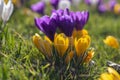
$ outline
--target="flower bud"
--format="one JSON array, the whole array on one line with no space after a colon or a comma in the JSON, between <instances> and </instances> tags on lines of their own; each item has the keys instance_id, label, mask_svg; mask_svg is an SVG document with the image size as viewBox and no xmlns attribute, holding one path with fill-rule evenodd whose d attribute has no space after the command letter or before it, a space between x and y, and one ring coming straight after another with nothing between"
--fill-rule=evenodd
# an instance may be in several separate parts
<instances>
[{"instance_id":1,"label":"flower bud","mask_svg":"<svg viewBox=\"0 0 120 80\"><path fill-rule=\"evenodd\" d=\"M89 46L91 41L90 38L90 36L88 35L84 35L86 36L82 36L82 37L77 39L76 37L75 39L75 41L74 45L75 43L76 54L79 58L82 54L83 56L83 54Z\"/></svg>"},{"instance_id":2,"label":"flower bud","mask_svg":"<svg viewBox=\"0 0 120 80\"><path fill-rule=\"evenodd\" d=\"M10 17L12 14L14 7L11 0L9 0L7 4L5 2L4 5L2 14L2 18L4 22L8 21Z\"/></svg>"},{"instance_id":3,"label":"flower bud","mask_svg":"<svg viewBox=\"0 0 120 80\"><path fill-rule=\"evenodd\" d=\"M65 35L61 33L61 34L56 35L54 42L55 48L56 48L58 53L60 57L63 57L65 53L68 48L69 44L69 40Z\"/></svg>"}]
</instances>

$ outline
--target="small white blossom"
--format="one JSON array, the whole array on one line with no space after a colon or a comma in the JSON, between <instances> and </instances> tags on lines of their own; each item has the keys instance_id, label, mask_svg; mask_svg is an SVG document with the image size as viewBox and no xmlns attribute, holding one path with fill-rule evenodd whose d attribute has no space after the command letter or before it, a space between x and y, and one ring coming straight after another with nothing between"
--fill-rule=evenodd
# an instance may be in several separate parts
<instances>
[{"instance_id":1,"label":"small white blossom","mask_svg":"<svg viewBox=\"0 0 120 80\"><path fill-rule=\"evenodd\" d=\"M71 2L68 0L60 0L59 5L58 3L58 8L61 9L69 8L70 10L71 6Z\"/></svg>"}]
</instances>

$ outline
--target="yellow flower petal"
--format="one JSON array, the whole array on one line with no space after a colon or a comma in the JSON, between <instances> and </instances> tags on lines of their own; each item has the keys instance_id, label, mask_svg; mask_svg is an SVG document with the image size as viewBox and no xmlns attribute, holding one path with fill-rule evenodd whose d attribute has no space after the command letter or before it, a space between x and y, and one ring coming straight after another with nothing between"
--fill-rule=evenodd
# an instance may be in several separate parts
<instances>
[{"instance_id":1,"label":"yellow flower petal","mask_svg":"<svg viewBox=\"0 0 120 80\"><path fill-rule=\"evenodd\" d=\"M85 63L89 63L89 61L93 58L94 54L94 50L90 50L92 51L88 51L88 53L84 61Z\"/></svg>"},{"instance_id":2,"label":"yellow flower petal","mask_svg":"<svg viewBox=\"0 0 120 80\"><path fill-rule=\"evenodd\" d=\"M118 72L112 68L110 67L108 67L108 72L114 76L114 80L120 80L120 76Z\"/></svg>"},{"instance_id":3,"label":"yellow flower petal","mask_svg":"<svg viewBox=\"0 0 120 80\"><path fill-rule=\"evenodd\" d=\"M37 33L33 36L32 40L33 38L33 42L35 45L40 51L41 53L42 51L42 55L43 54L47 57L51 57L52 55L52 44L47 40L43 40ZM47 38L46 37L46 39L47 39Z\"/></svg>"}]
</instances>

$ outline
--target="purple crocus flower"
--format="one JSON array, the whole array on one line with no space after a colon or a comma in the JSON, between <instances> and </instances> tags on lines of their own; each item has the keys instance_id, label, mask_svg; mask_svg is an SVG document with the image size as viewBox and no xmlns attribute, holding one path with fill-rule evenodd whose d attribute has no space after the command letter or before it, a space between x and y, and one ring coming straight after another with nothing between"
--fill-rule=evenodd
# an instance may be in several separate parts
<instances>
[{"instance_id":1,"label":"purple crocus flower","mask_svg":"<svg viewBox=\"0 0 120 80\"><path fill-rule=\"evenodd\" d=\"M44 16L40 18L35 18L35 23L38 28L39 29L48 36L51 41L55 40L54 39L54 35L56 31L56 27L57 29L55 22L55 20L57 16L55 15L54 15L50 17L48 16Z\"/></svg>"},{"instance_id":2,"label":"purple crocus flower","mask_svg":"<svg viewBox=\"0 0 120 80\"><path fill-rule=\"evenodd\" d=\"M44 11L46 6L45 2L41 1L37 3L32 5L31 8L33 11L38 13L44 15Z\"/></svg>"},{"instance_id":3,"label":"purple crocus flower","mask_svg":"<svg viewBox=\"0 0 120 80\"><path fill-rule=\"evenodd\" d=\"M58 7L59 0L50 0L51 5L55 8L53 9L57 9Z\"/></svg>"},{"instance_id":4,"label":"purple crocus flower","mask_svg":"<svg viewBox=\"0 0 120 80\"><path fill-rule=\"evenodd\" d=\"M105 4L100 4L98 7L98 11L101 13L103 13L107 11L107 8Z\"/></svg>"},{"instance_id":5,"label":"purple crocus flower","mask_svg":"<svg viewBox=\"0 0 120 80\"><path fill-rule=\"evenodd\" d=\"M58 15L58 22L57 23L59 28L66 36L70 37L72 34L72 33L74 26L74 21L71 15L70 14L69 9L66 8L65 10L58 10L55 12L54 13Z\"/></svg>"},{"instance_id":6,"label":"purple crocus flower","mask_svg":"<svg viewBox=\"0 0 120 80\"><path fill-rule=\"evenodd\" d=\"M116 0L109 0L108 3L110 9L112 12L115 5L117 2Z\"/></svg>"},{"instance_id":7,"label":"purple crocus flower","mask_svg":"<svg viewBox=\"0 0 120 80\"><path fill-rule=\"evenodd\" d=\"M75 26L76 30L82 30L84 26L87 22L89 17L89 12L87 11L83 11L81 12L76 12L76 22ZM75 18L74 17L74 19L75 19Z\"/></svg>"}]
</instances>

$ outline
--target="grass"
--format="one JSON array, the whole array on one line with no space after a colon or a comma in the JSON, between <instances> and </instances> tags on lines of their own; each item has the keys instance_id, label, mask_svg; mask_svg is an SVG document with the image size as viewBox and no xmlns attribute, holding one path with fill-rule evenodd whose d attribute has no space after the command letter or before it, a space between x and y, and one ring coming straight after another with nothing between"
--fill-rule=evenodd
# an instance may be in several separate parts
<instances>
[{"instance_id":1,"label":"grass","mask_svg":"<svg viewBox=\"0 0 120 80\"><path fill-rule=\"evenodd\" d=\"M16 8L11 18L7 23L2 33L0 33L0 41L2 37L2 42L0 45L0 80L57 80L59 79L59 75L57 75L52 67L50 71L46 71L47 69L48 64L45 64L41 65L44 60L44 59L43 55L39 52L33 44L32 41L31 37L36 33L39 33L39 30L35 27L34 22L34 16L38 16L38 15L31 13L25 13L24 7L18 9ZM108 46L103 43L103 38L104 40L106 36L111 35L116 37L119 41L120 43L120 21L120 16L115 15L111 13L99 14L97 11L90 9L89 8L90 13L90 17L88 22L85 26L85 29L87 29L91 37L92 41L91 47L94 47L95 49L95 55L93 59L95 62L95 64L90 73L91 76L90 77L81 79L82 80L97 80L100 74L105 71L107 66L106 63L108 60L118 63L120 63L120 49L117 50L112 48ZM80 10L89 9L84 4L81 4ZM30 6L28 5L34 2L34 1L26 5ZM70 77L66 77L66 80L70 79L68 78ZM49 11L45 10L47 11L49 15ZM1 26L2 22L2 20L0 24Z\"/></svg>"}]
</instances>

